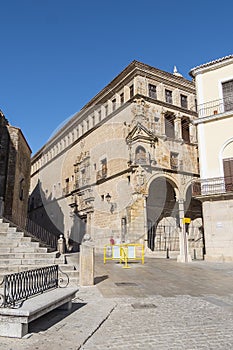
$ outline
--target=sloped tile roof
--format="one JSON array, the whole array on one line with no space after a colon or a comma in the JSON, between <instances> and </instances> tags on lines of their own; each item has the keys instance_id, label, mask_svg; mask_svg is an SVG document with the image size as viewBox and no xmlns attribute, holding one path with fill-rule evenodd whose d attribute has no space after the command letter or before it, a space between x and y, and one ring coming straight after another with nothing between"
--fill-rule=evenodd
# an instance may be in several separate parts
<instances>
[{"instance_id":1,"label":"sloped tile roof","mask_svg":"<svg viewBox=\"0 0 233 350\"><path fill-rule=\"evenodd\" d=\"M195 67L190 70L189 74L193 77L193 73L195 70L208 67L214 64L220 63L222 62L233 58L233 57L232 53L231 55L225 56L221 58L211 61Z\"/></svg>"}]
</instances>

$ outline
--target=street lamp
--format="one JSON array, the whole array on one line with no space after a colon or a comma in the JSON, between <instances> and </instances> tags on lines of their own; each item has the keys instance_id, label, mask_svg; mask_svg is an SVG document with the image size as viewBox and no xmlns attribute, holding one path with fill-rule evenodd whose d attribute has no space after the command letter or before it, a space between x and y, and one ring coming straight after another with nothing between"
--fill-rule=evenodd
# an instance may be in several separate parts
<instances>
[{"instance_id":1,"label":"street lamp","mask_svg":"<svg viewBox=\"0 0 233 350\"><path fill-rule=\"evenodd\" d=\"M116 209L117 205L116 203L112 203L111 200L111 196L108 192L107 195L105 197L106 201L110 204L110 211L113 215L114 210Z\"/></svg>"}]
</instances>

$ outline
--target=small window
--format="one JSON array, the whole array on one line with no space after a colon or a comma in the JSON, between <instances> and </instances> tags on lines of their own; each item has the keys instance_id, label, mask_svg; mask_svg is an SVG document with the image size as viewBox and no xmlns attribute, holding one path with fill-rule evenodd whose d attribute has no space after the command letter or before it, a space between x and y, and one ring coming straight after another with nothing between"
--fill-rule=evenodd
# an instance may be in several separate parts
<instances>
[{"instance_id":1,"label":"small window","mask_svg":"<svg viewBox=\"0 0 233 350\"><path fill-rule=\"evenodd\" d=\"M165 98L167 103L172 104L172 91L165 89Z\"/></svg>"},{"instance_id":2,"label":"small window","mask_svg":"<svg viewBox=\"0 0 233 350\"><path fill-rule=\"evenodd\" d=\"M101 119L101 110L99 110L98 113L98 120L100 123Z\"/></svg>"},{"instance_id":3,"label":"small window","mask_svg":"<svg viewBox=\"0 0 233 350\"><path fill-rule=\"evenodd\" d=\"M120 104L122 105L124 102L124 93L121 93L120 96Z\"/></svg>"},{"instance_id":4,"label":"small window","mask_svg":"<svg viewBox=\"0 0 233 350\"><path fill-rule=\"evenodd\" d=\"M134 95L134 85L132 85L129 87L130 91L130 97L131 99Z\"/></svg>"},{"instance_id":5,"label":"small window","mask_svg":"<svg viewBox=\"0 0 233 350\"><path fill-rule=\"evenodd\" d=\"M181 107L186 108L186 110L188 105L187 102L187 96L181 94L180 97Z\"/></svg>"},{"instance_id":6,"label":"small window","mask_svg":"<svg viewBox=\"0 0 233 350\"><path fill-rule=\"evenodd\" d=\"M157 97L156 86L151 84L149 84L149 97L156 99L157 99Z\"/></svg>"},{"instance_id":7,"label":"small window","mask_svg":"<svg viewBox=\"0 0 233 350\"><path fill-rule=\"evenodd\" d=\"M95 115L93 113L92 118L92 125L95 126Z\"/></svg>"},{"instance_id":8,"label":"small window","mask_svg":"<svg viewBox=\"0 0 233 350\"><path fill-rule=\"evenodd\" d=\"M197 99L195 97L195 110L196 112L198 108L197 107Z\"/></svg>"},{"instance_id":9,"label":"small window","mask_svg":"<svg viewBox=\"0 0 233 350\"><path fill-rule=\"evenodd\" d=\"M112 102L112 110L115 111L116 109L116 99L113 99Z\"/></svg>"},{"instance_id":10,"label":"small window","mask_svg":"<svg viewBox=\"0 0 233 350\"><path fill-rule=\"evenodd\" d=\"M24 183L25 183L23 178L20 182L19 187L19 198L22 202L24 198Z\"/></svg>"},{"instance_id":11,"label":"small window","mask_svg":"<svg viewBox=\"0 0 233 350\"><path fill-rule=\"evenodd\" d=\"M105 116L109 115L108 114L108 104L106 104L105 107Z\"/></svg>"},{"instance_id":12,"label":"small window","mask_svg":"<svg viewBox=\"0 0 233 350\"><path fill-rule=\"evenodd\" d=\"M105 157L101 162L101 167L102 177L106 177L107 175L107 160Z\"/></svg>"},{"instance_id":13,"label":"small window","mask_svg":"<svg viewBox=\"0 0 233 350\"><path fill-rule=\"evenodd\" d=\"M87 130L89 130L89 120L86 121Z\"/></svg>"}]
</instances>

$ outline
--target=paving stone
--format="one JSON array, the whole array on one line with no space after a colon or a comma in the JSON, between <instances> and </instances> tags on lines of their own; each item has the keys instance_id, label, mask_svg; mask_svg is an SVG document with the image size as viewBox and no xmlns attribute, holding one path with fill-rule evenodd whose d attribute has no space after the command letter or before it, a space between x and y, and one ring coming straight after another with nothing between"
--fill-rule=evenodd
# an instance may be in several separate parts
<instances>
[{"instance_id":1,"label":"paving stone","mask_svg":"<svg viewBox=\"0 0 233 350\"><path fill-rule=\"evenodd\" d=\"M210 350L229 349L233 348L233 274L229 273L233 268L233 264L214 264L203 262L184 265L171 261L155 259L147 259L144 268L138 264L132 269L125 270L111 263L104 266L101 259L97 257L96 262L96 276L100 277L104 275L108 277L93 287L81 287L75 300L71 312L53 312L32 323L30 327L31 336L20 339L1 338L0 350L32 350L54 350L60 347L72 350L92 350L96 349L129 350L141 349L146 350L195 350ZM130 282L138 284L133 288L125 283L123 287L118 287L115 283ZM145 307L133 307L133 305L155 305L155 308Z\"/></svg>"}]
</instances>

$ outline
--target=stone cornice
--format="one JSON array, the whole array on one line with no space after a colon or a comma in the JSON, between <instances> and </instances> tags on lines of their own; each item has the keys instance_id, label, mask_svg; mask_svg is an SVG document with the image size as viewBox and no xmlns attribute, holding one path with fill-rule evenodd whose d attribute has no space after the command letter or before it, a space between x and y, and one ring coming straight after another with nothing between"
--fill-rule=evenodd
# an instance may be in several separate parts
<instances>
[{"instance_id":1,"label":"stone cornice","mask_svg":"<svg viewBox=\"0 0 233 350\"><path fill-rule=\"evenodd\" d=\"M84 120L86 116L90 114L95 110L97 105L102 105L124 86L130 82L134 77L139 75L145 77L145 76L163 83L166 85L181 89L183 91L187 89L190 93L195 93L195 87L193 82L182 77L178 77L171 73L166 72L138 61L132 61L129 65L95 96L78 112L74 114L68 122L64 125L56 133L41 149L37 151L33 157L33 162L40 157L42 153L46 151L54 145L60 139L83 120ZM146 99L151 102L156 103L159 105L163 105L168 108L174 109L183 113L196 115L196 112L185 110L177 106L168 104L165 102L148 98L143 96ZM130 100L125 103L129 103L132 101ZM118 112L121 109L117 109ZM110 116L113 116L112 112Z\"/></svg>"}]
</instances>

